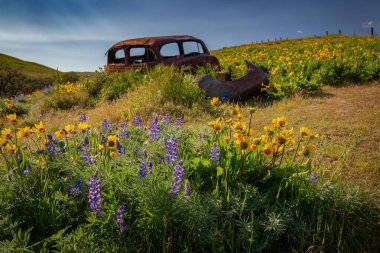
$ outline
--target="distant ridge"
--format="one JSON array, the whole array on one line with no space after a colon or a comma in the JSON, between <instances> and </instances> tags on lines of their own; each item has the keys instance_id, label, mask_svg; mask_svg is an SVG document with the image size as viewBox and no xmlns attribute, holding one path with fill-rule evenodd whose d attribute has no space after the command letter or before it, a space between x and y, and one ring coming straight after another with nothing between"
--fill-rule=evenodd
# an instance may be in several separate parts
<instances>
[{"instance_id":1,"label":"distant ridge","mask_svg":"<svg viewBox=\"0 0 380 253\"><path fill-rule=\"evenodd\" d=\"M53 77L55 76L57 72L53 69L38 63L25 61L5 54L0 53L0 64L3 63L9 66L18 70L23 74L30 77L44 78L49 77Z\"/></svg>"}]
</instances>

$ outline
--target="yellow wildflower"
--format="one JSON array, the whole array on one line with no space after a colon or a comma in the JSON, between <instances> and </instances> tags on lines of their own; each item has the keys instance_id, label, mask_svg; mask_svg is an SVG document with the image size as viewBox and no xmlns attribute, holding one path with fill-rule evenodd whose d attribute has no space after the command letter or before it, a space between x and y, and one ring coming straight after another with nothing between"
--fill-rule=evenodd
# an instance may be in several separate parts
<instances>
[{"instance_id":1,"label":"yellow wildflower","mask_svg":"<svg viewBox=\"0 0 380 253\"><path fill-rule=\"evenodd\" d=\"M296 141L293 139L289 139L288 143L287 144L287 145L292 146L293 149L296 149Z\"/></svg>"},{"instance_id":2,"label":"yellow wildflower","mask_svg":"<svg viewBox=\"0 0 380 253\"><path fill-rule=\"evenodd\" d=\"M245 122L240 121L236 121L234 122L232 128L233 126L234 131L244 131L246 127Z\"/></svg>"},{"instance_id":3,"label":"yellow wildflower","mask_svg":"<svg viewBox=\"0 0 380 253\"><path fill-rule=\"evenodd\" d=\"M275 126L282 127L286 126L288 124L287 119L283 116L279 117L278 117L272 120L272 122Z\"/></svg>"},{"instance_id":4,"label":"yellow wildflower","mask_svg":"<svg viewBox=\"0 0 380 253\"><path fill-rule=\"evenodd\" d=\"M239 113L236 114L236 118L239 120L241 120L245 117L244 116L243 114L239 112Z\"/></svg>"},{"instance_id":5,"label":"yellow wildflower","mask_svg":"<svg viewBox=\"0 0 380 253\"><path fill-rule=\"evenodd\" d=\"M8 144L6 145L7 151L9 154L13 154L16 153L17 149L16 145L13 144L13 145Z\"/></svg>"},{"instance_id":6,"label":"yellow wildflower","mask_svg":"<svg viewBox=\"0 0 380 253\"><path fill-rule=\"evenodd\" d=\"M236 114L240 113L240 109L238 105L236 105L232 110L232 114L234 115L238 115Z\"/></svg>"},{"instance_id":7,"label":"yellow wildflower","mask_svg":"<svg viewBox=\"0 0 380 253\"><path fill-rule=\"evenodd\" d=\"M223 141L230 142L231 139L229 135L226 135L222 138L225 140Z\"/></svg>"},{"instance_id":8,"label":"yellow wildflower","mask_svg":"<svg viewBox=\"0 0 380 253\"><path fill-rule=\"evenodd\" d=\"M41 120L38 124L34 124L34 129L35 133L40 134L40 133L44 133L45 131L45 127L43 123L42 122Z\"/></svg>"},{"instance_id":9,"label":"yellow wildflower","mask_svg":"<svg viewBox=\"0 0 380 253\"><path fill-rule=\"evenodd\" d=\"M1 137L0 140L0 147L2 147L6 146L7 142L7 139L3 137Z\"/></svg>"},{"instance_id":10,"label":"yellow wildflower","mask_svg":"<svg viewBox=\"0 0 380 253\"><path fill-rule=\"evenodd\" d=\"M305 146L302 146L301 150L299 151L299 155L309 156L314 149L314 144L312 143L308 143L305 148Z\"/></svg>"},{"instance_id":11,"label":"yellow wildflower","mask_svg":"<svg viewBox=\"0 0 380 253\"><path fill-rule=\"evenodd\" d=\"M212 127L214 132L215 133L216 133L222 129L222 124L221 126L220 118L216 119L218 120L212 121L208 124L208 125Z\"/></svg>"},{"instance_id":12,"label":"yellow wildflower","mask_svg":"<svg viewBox=\"0 0 380 253\"><path fill-rule=\"evenodd\" d=\"M269 126L264 126L264 131L268 133L270 135L274 134L275 129L275 125L267 125Z\"/></svg>"},{"instance_id":13,"label":"yellow wildflower","mask_svg":"<svg viewBox=\"0 0 380 253\"><path fill-rule=\"evenodd\" d=\"M44 150L46 150L46 145L48 142L49 141L45 139L41 141L41 148Z\"/></svg>"},{"instance_id":14,"label":"yellow wildflower","mask_svg":"<svg viewBox=\"0 0 380 253\"><path fill-rule=\"evenodd\" d=\"M265 145L262 149L262 154L267 157L271 156L273 153L274 152L273 147L271 143L269 143Z\"/></svg>"},{"instance_id":15,"label":"yellow wildflower","mask_svg":"<svg viewBox=\"0 0 380 253\"><path fill-rule=\"evenodd\" d=\"M13 125L15 125L17 122L17 117L15 113L11 114L10 114L6 116L9 123Z\"/></svg>"},{"instance_id":16,"label":"yellow wildflower","mask_svg":"<svg viewBox=\"0 0 380 253\"><path fill-rule=\"evenodd\" d=\"M63 130L59 130L55 132L55 134L56 138L60 139L64 139L65 137L65 131Z\"/></svg>"},{"instance_id":17,"label":"yellow wildflower","mask_svg":"<svg viewBox=\"0 0 380 253\"><path fill-rule=\"evenodd\" d=\"M232 118L228 117L226 117L223 119L226 124L228 124L232 122Z\"/></svg>"},{"instance_id":18,"label":"yellow wildflower","mask_svg":"<svg viewBox=\"0 0 380 253\"><path fill-rule=\"evenodd\" d=\"M210 103L212 107L216 107L219 103L220 102L219 97L213 97L210 102Z\"/></svg>"},{"instance_id":19,"label":"yellow wildflower","mask_svg":"<svg viewBox=\"0 0 380 253\"><path fill-rule=\"evenodd\" d=\"M261 142L266 143L269 141L269 136L267 135L261 135L260 140L261 138Z\"/></svg>"},{"instance_id":20,"label":"yellow wildflower","mask_svg":"<svg viewBox=\"0 0 380 253\"><path fill-rule=\"evenodd\" d=\"M257 150L257 146L255 144L251 144L249 147L250 150L255 151Z\"/></svg>"},{"instance_id":21,"label":"yellow wildflower","mask_svg":"<svg viewBox=\"0 0 380 253\"><path fill-rule=\"evenodd\" d=\"M107 138L107 143L108 147L113 148L117 147L116 146L117 138L115 135L109 135Z\"/></svg>"},{"instance_id":22,"label":"yellow wildflower","mask_svg":"<svg viewBox=\"0 0 380 253\"><path fill-rule=\"evenodd\" d=\"M66 133L69 134L73 133L75 129L75 126L72 124L68 124L70 125L66 125L65 128Z\"/></svg>"},{"instance_id":23,"label":"yellow wildflower","mask_svg":"<svg viewBox=\"0 0 380 253\"><path fill-rule=\"evenodd\" d=\"M31 128L29 126L25 126L27 127L21 128L19 129L17 133L17 137L20 138L29 138L31 134Z\"/></svg>"},{"instance_id":24,"label":"yellow wildflower","mask_svg":"<svg viewBox=\"0 0 380 253\"><path fill-rule=\"evenodd\" d=\"M98 146L98 150L101 151L105 150L104 149L104 145L100 144Z\"/></svg>"},{"instance_id":25,"label":"yellow wildflower","mask_svg":"<svg viewBox=\"0 0 380 253\"><path fill-rule=\"evenodd\" d=\"M235 141L235 145L242 150L244 150L248 149L250 144L249 143L249 139L245 137L242 137L240 138Z\"/></svg>"},{"instance_id":26,"label":"yellow wildflower","mask_svg":"<svg viewBox=\"0 0 380 253\"><path fill-rule=\"evenodd\" d=\"M1 132L2 137L6 139L11 139L12 137L12 132L10 128L4 128Z\"/></svg>"},{"instance_id":27,"label":"yellow wildflower","mask_svg":"<svg viewBox=\"0 0 380 253\"><path fill-rule=\"evenodd\" d=\"M275 141L279 143L281 145L282 145L286 144L288 140L287 136L281 133L280 133L276 135L275 134L274 140L275 138Z\"/></svg>"},{"instance_id":28,"label":"yellow wildflower","mask_svg":"<svg viewBox=\"0 0 380 253\"><path fill-rule=\"evenodd\" d=\"M110 153L110 157L112 158L117 156L118 155L116 151L115 153L114 151Z\"/></svg>"},{"instance_id":29,"label":"yellow wildflower","mask_svg":"<svg viewBox=\"0 0 380 253\"><path fill-rule=\"evenodd\" d=\"M90 127L88 123L84 122L82 122L78 124L78 129L82 131L83 132L85 132L88 128L89 130L89 126Z\"/></svg>"},{"instance_id":30,"label":"yellow wildflower","mask_svg":"<svg viewBox=\"0 0 380 253\"><path fill-rule=\"evenodd\" d=\"M311 131L307 128L305 127L301 127L300 129L301 137L304 138L308 138L312 135Z\"/></svg>"}]
</instances>

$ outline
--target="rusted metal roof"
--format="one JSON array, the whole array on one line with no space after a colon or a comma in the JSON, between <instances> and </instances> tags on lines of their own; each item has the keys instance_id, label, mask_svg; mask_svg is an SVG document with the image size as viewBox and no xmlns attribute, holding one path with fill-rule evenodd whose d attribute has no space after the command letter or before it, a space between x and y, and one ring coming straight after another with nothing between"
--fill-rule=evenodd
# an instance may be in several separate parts
<instances>
[{"instance_id":1,"label":"rusted metal roof","mask_svg":"<svg viewBox=\"0 0 380 253\"><path fill-rule=\"evenodd\" d=\"M198 41L198 39L192 36L186 35L179 35L175 36L165 36L147 37L132 39L121 41L113 45L109 50L117 48L120 48L129 45L149 45L153 47L172 42L183 41L190 40L194 40Z\"/></svg>"}]
</instances>

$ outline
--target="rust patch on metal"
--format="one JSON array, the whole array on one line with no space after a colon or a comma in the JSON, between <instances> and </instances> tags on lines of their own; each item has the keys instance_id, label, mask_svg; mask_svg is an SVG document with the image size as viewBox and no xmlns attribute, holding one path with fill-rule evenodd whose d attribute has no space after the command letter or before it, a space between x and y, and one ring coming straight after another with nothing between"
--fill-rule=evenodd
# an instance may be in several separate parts
<instances>
[{"instance_id":1,"label":"rust patch on metal","mask_svg":"<svg viewBox=\"0 0 380 253\"><path fill-rule=\"evenodd\" d=\"M209 75L202 75L197 78L197 82L200 87L205 91L207 96L212 97L219 97L220 99L237 100L244 100L249 99L253 97L265 94L261 90L262 84L267 85L269 82L268 75L264 72L257 66L250 62L246 60L248 71L246 75L239 79L231 81L227 81L216 79Z\"/></svg>"}]
</instances>

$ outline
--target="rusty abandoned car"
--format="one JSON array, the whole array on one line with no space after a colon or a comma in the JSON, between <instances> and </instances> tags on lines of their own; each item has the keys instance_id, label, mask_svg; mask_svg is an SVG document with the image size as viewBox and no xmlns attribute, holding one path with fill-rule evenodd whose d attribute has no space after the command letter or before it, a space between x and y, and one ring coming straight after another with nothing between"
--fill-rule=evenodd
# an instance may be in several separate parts
<instances>
[{"instance_id":1,"label":"rusty abandoned car","mask_svg":"<svg viewBox=\"0 0 380 253\"><path fill-rule=\"evenodd\" d=\"M111 73L129 70L143 70L147 68L152 68L158 64L169 65L173 65L179 68L193 68L197 66L205 66L209 65L220 68L218 59L210 54L208 49L203 41L192 36L184 35L179 36L168 36L148 37L132 39L121 41L113 45L107 52L107 58L106 71ZM261 84L268 84L268 77L260 68L246 60L249 73L241 78L233 81L225 80L220 80L207 75L203 75L197 78L197 82L200 87L205 90L207 96L217 97L231 100L248 99L261 94Z\"/></svg>"}]
</instances>

